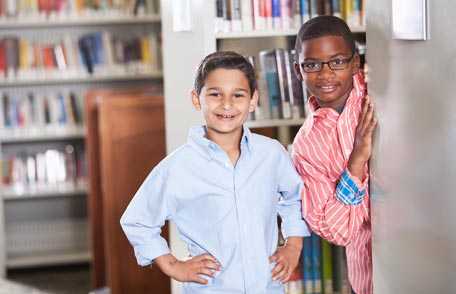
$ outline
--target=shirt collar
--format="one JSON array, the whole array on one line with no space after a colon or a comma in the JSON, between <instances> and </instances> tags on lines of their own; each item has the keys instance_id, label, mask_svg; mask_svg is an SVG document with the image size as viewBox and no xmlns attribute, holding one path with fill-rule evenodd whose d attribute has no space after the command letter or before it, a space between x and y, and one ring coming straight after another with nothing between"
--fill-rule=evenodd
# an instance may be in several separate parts
<instances>
[{"instance_id":1,"label":"shirt collar","mask_svg":"<svg viewBox=\"0 0 456 294\"><path fill-rule=\"evenodd\" d=\"M215 150L221 149L216 143L208 139L206 135L206 126L202 126L195 126L190 128L187 142L192 145L196 146L202 151L207 154L212 158L213 158ZM241 145L241 153L245 149L252 153L252 134L248 127L247 128L244 124L243 128L243 132L240 143Z\"/></svg>"}]
</instances>

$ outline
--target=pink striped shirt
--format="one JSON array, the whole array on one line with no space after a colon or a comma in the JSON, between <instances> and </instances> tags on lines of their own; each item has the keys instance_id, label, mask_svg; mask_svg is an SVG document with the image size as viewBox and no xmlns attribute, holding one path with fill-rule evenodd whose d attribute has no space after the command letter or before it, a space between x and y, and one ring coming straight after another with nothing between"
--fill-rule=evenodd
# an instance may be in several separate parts
<instances>
[{"instance_id":1,"label":"pink striped shirt","mask_svg":"<svg viewBox=\"0 0 456 294\"><path fill-rule=\"evenodd\" d=\"M373 293L372 286L371 228L369 208L369 199L368 188L366 195L361 204L357 205L345 205L335 197L336 186L347 165L353 146L355 133L365 91L365 86L361 73L354 76L353 89L348 98L341 114L330 108L319 108L314 97L310 97L308 104L309 115L295 138L293 145L293 161L304 182L305 188L303 192L303 215L308 224L314 232L331 242L346 247L347 261L349 279L353 289L358 294L369 294ZM360 189L367 187L368 171L366 164L365 177L362 183L355 177L350 176L358 185Z\"/></svg>"}]
</instances>

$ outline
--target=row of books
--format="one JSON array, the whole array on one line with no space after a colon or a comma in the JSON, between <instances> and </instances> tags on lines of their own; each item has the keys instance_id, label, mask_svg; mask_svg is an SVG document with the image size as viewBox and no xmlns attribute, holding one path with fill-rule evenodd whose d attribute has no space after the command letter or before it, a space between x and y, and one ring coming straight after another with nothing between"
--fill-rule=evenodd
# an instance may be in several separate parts
<instances>
[{"instance_id":1,"label":"row of books","mask_svg":"<svg viewBox=\"0 0 456 294\"><path fill-rule=\"evenodd\" d=\"M67 35L57 42L38 40L32 41L25 38L15 37L6 37L0 40L0 78L11 80L32 79L41 77L78 77L90 74L141 74L156 72L159 67L160 53L158 35L153 33L138 37L119 38L106 31L101 31L83 35L77 38Z\"/></svg>"},{"instance_id":2,"label":"row of books","mask_svg":"<svg viewBox=\"0 0 456 294\"><path fill-rule=\"evenodd\" d=\"M69 91L67 92L47 93L31 92L25 95L20 95L5 92L0 95L0 129L24 129L52 127L83 125L81 98L74 92Z\"/></svg>"},{"instance_id":3,"label":"row of books","mask_svg":"<svg viewBox=\"0 0 456 294\"><path fill-rule=\"evenodd\" d=\"M86 178L84 153L79 150L76 151L75 146L69 144L63 146L61 149L53 148L46 149L41 152L29 153L19 151L18 153L3 157L2 162L1 177L3 185L8 187L47 187L72 182L78 182L82 179Z\"/></svg>"},{"instance_id":4,"label":"row of books","mask_svg":"<svg viewBox=\"0 0 456 294\"><path fill-rule=\"evenodd\" d=\"M253 56L248 57L254 64L257 71L259 92L260 98L257 108L250 118L252 120L279 119L290 119L303 118L305 115L305 102L307 95L304 84L297 79L293 69L295 50L274 49L270 50L264 50L259 52L258 63Z\"/></svg>"},{"instance_id":5,"label":"row of books","mask_svg":"<svg viewBox=\"0 0 456 294\"><path fill-rule=\"evenodd\" d=\"M365 25L365 0L244 0L217 0L216 5L216 32L244 31L261 30L284 30L297 29L302 24L311 18L320 15L333 15L345 19L349 26L356 27L360 27Z\"/></svg>"},{"instance_id":6,"label":"row of books","mask_svg":"<svg viewBox=\"0 0 456 294\"><path fill-rule=\"evenodd\" d=\"M108 16L131 15L146 15L157 14L159 11L159 1L155 0L0 0L0 18L17 19L34 19L38 20L55 19L63 19L68 17L87 16Z\"/></svg>"},{"instance_id":7,"label":"row of books","mask_svg":"<svg viewBox=\"0 0 456 294\"><path fill-rule=\"evenodd\" d=\"M286 286L286 294L351 294L351 288L348 279L345 251L343 247L332 245L315 234L313 232L310 237L304 238L304 243L301 258L300 266L294 274L291 280Z\"/></svg>"}]
</instances>

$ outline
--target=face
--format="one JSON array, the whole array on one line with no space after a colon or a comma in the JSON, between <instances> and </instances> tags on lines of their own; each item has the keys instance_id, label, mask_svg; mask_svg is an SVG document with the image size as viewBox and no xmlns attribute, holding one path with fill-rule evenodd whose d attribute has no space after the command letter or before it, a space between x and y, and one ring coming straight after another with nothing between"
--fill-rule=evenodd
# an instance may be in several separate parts
<instances>
[{"instance_id":1,"label":"face","mask_svg":"<svg viewBox=\"0 0 456 294\"><path fill-rule=\"evenodd\" d=\"M238 135L242 134L242 125L247 119L249 112L254 112L258 100L258 96L256 92L252 94L250 90L248 80L244 73L240 70L222 69L217 69L209 73L199 96L194 90L192 93L192 101L196 109L202 111L205 119L208 131L208 136L223 134L231 134Z\"/></svg>"},{"instance_id":2,"label":"face","mask_svg":"<svg viewBox=\"0 0 456 294\"><path fill-rule=\"evenodd\" d=\"M352 51L342 37L338 36L325 36L309 40L303 41L301 53L299 57L299 64L295 64L296 71L306 84L307 88L311 94L315 96L320 107L330 107L336 110L342 108L351 91L353 84L352 76L358 72L359 68L359 57L356 53L351 60L346 65L345 69L331 69L328 64L322 65L321 71L308 73L304 71L302 64L305 63L311 66L315 64L314 62L325 62L332 61L332 64L337 66L344 60L349 59L352 55Z\"/></svg>"}]
</instances>

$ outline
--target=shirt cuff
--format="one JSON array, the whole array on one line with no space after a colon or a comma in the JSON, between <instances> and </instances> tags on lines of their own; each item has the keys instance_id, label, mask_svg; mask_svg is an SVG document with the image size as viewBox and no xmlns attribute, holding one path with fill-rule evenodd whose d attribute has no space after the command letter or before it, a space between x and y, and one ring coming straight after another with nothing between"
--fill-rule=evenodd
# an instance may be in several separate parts
<instances>
[{"instance_id":1,"label":"shirt cuff","mask_svg":"<svg viewBox=\"0 0 456 294\"><path fill-rule=\"evenodd\" d=\"M152 264L154 259L160 256L165 255L170 253L170 250L166 242L162 237L154 244L148 245L138 245L134 247L135 257L136 255L137 263L141 266L147 266Z\"/></svg>"},{"instance_id":2,"label":"shirt cuff","mask_svg":"<svg viewBox=\"0 0 456 294\"><path fill-rule=\"evenodd\" d=\"M348 169L345 169L341 176L338 184L336 188L336 197L338 200L346 205L356 205L360 204L363 200L366 194L367 182L367 176L363 183L349 173Z\"/></svg>"},{"instance_id":3,"label":"shirt cuff","mask_svg":"<svg viewBox=\"0 0 456 294\"><path fill-rule=\"evenodd\" d=\"M286 225L282 223L281 229L284 239L286 239L289 237L303 237L310 236L310 232L307 225L304 220L303 222L298 224L300 225Z\"/></svg>"}]
</instances>

